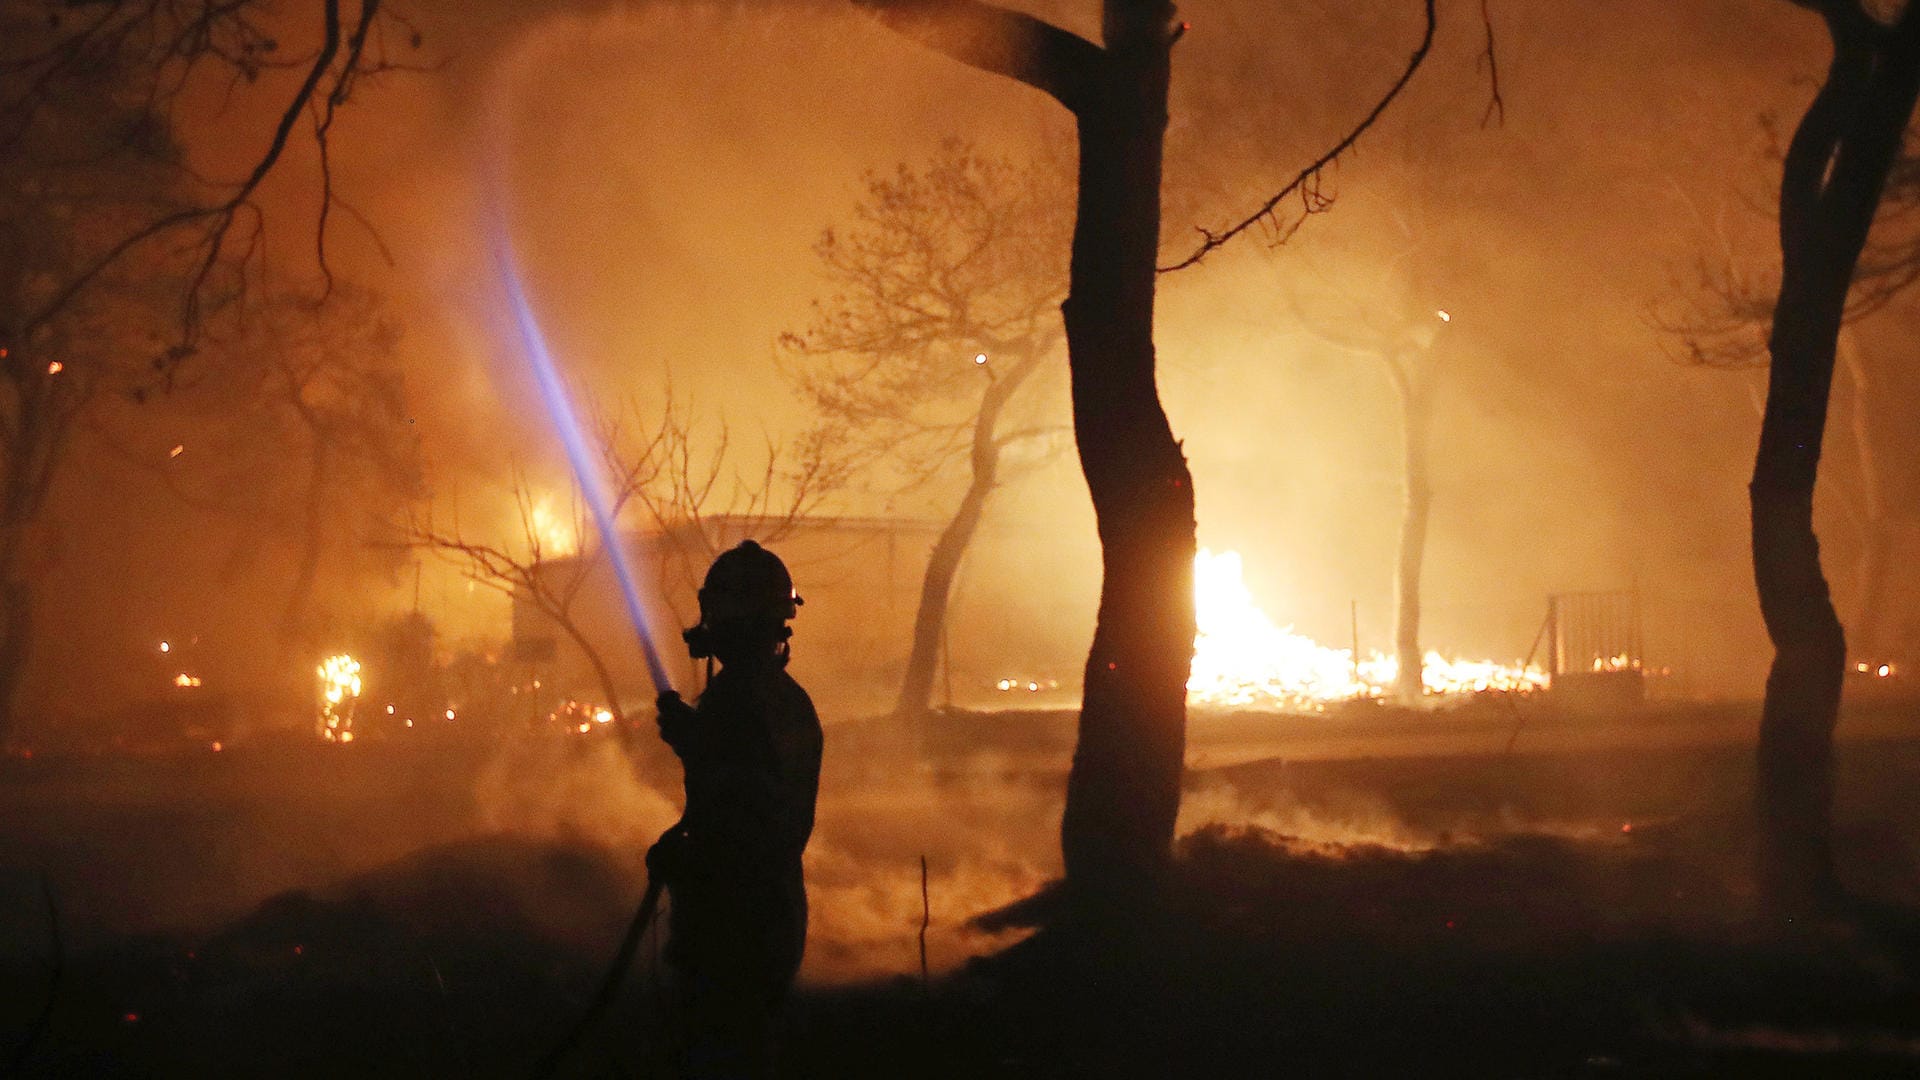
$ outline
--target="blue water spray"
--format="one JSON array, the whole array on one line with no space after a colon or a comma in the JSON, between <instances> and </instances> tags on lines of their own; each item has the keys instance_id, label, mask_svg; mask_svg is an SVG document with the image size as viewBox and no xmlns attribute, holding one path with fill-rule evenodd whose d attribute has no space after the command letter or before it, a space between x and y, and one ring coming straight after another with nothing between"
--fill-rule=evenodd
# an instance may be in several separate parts
<instances>
[{"instance_id":1,"label":"blue water spray","mask_svg":"<svg viewBox=\"0 0 1920 1080\"><path fill-rule=\"evenodd\" d=\"M587 504L609 559L656 692L665 693L671 690L668 672L650 631L639 584L624 547L619 541L608 487L583 432L565 386L527 298L512 255L504 226L497 226L493 236L492 253L544 405L560 437L575 478Z\"/></svg>"}]
</instances>

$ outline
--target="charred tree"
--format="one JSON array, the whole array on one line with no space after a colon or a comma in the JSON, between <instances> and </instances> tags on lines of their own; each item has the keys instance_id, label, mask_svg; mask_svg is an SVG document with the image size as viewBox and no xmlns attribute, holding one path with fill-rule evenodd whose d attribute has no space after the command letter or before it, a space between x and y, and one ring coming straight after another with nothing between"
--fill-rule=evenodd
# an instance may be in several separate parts
<instances>
[{"instance_id":1,"label":"charred tree","mask_svg":"<svg viewBox=\"0 0 1920 1080\"><path fill-rule=\"evenodd\" d=\"M990 497L1000 484L1001 458L1011 437L999 431L1001 416L1008 403L1038 367L1041 357L1033 353L1016 361L1011 371L992 384L983 396L972 429L968 485L958 505L933 546L923 577L915 616L911 649L893 712L898 719L923 715L930 706L954 582L962 559L978 529Z\"/></svg>"},{"instance_id":2,"label":"charred tree","mask_svg":"<svg viewBox=\"0 0 1920 1080\"><path fill-rule=\"evenodd\" d=\"M1192 580L1196 544L1192 479L1158 397L1152 333L1160 214L1160 188L1171 48L1181 31L1166 0L1104 0L1100 46L1027 15L968 0L861 0L892 27L969 65L1026 83L1051 95L1074 115L1079 136L1078 192L1064 315L1076 444L1095 510L1103 573L1095 636L1085 670L1084 697L1061 832L1069 889L1082 898L1135 898L1161 877L1170 856L1184 762L1185 701L1195 633Z\"/></svg>"},{"instance_id":3,"label":"charred tree","mask_svg":"<svg viewBox=\"0 0 1920 1080\"><path fill-rule=\"evenodd\" d=\"M1404 705L1418 705L1424 696L1423 650L1420 643L1422 571L1433 498L1430 462L1437 369L1437 341L1452 316L1415 303L1399 305L1397 317L1380 327L1363 315L1336 323L1313 318L1296 297L1290 297L1298 323L1324 345L1379 363L1387 373L1400 408L1402 504L1393 578L1395 677L1393 697Z\"/></svg>"},{"instance_id":4,"label":"charred tree","mask_svg":"<svg viewBox=\"0 0 1920 1080\"><path fill-rule=\"evenodd\" d=\"M1423 651L1420 644L1421 580L1433 496L1429 464L1433 411L1433 373L1429 356L1390 355L1388 363L1401 405L1403 450L1403 505L1394 579L1396 677L1393 695L1404 704L1419 704L1424 694Z\"/></svg>"},{"instance_id":5,"label":"charred tree","mask_svg":"<svg viewBox=\"0 0 1920 1080\"><path fill-rule=\"evenodd\" d=\"M1776 653L1766 685L1758 754L1759 878L1765 896L1780 906L1800 907L1825 903L1839 896L1831 845L1832 745L1845 663L1845 640L1822 568L1812 519L1813 499L1840 332L1852 279L1920 88L1920 12L1908 4L1890 24L1880 22L1853 0L1808 1L1825 21L1834 48L1825 80L1796 128L1782 164L1779 229L1783 273L1768 343L1770 363L1767 397L1750 491L1753 564L1763 618Z\"/></svg>"}]
</instances>

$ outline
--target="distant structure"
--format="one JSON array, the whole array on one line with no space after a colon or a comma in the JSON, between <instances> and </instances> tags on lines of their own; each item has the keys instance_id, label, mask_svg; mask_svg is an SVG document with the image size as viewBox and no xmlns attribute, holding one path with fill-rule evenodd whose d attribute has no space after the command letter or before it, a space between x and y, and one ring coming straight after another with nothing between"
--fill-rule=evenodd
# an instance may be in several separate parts
<instances>
[{"instance_id":1,"label":"distant structure","mask_svg":"<svg viewBox=\"0 0 1920 1080\"><path fill-rule=\"evenodd\" d=\"M1632 590L1551 593L1545 627L1551 694L1555 700L1574 708L1591 709L1638 705L1645 700L1644 649L1639 593Z\"/></svg>"}]
</instances>

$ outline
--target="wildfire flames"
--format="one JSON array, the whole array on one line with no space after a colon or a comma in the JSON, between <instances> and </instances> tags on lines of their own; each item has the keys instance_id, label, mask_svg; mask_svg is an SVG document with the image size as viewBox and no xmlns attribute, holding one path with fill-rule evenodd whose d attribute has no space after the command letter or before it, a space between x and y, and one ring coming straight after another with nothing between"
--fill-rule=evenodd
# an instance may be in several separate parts
<instances>
[{"instance_id":1,"label":"wildfire flames","mask_svg":"<svg viewBox=\"0 0 1920 1080\"><path fill-rule=\"evenodd\" d=\"M1316 709L1329 702L1382 696L1393 685L1398 669L1397 660L1374 652L1355 665L1351 650L1333 650L1275 624L1257 606L1243 581L1241 555L1231 551L1216 553L1203 548L1195 559L1195 595L1198 626L1192 670L1188 685L1190 703L1239 707L1259 706ZM1445 695L1492 691L1524 691L1545 688L1549 679L1543 669L1447 658L1431 650L1424 657L1422 680L1427 694Z\"/></svg>"},{"instance_id":2,"label":"wildfire flames","mask_svg":"<svg viewBox=\"0 0 1920 1080\"><path fill-rule=\"evenodd\" d=\"M318 730L323 739L330 742L349 743L354 739L353 725L354 713L362 692L361 663L349 654L338 654L325 658L317 669L321 699Z\"/></svg>"}]
</instances>

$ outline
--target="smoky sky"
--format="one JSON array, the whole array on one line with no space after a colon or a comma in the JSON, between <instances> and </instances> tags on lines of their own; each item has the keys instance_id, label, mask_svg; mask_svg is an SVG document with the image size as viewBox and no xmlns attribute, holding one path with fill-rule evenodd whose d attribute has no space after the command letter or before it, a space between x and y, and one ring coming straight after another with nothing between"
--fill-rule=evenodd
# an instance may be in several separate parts
<instances>
[{"instance_id":1,"label":"smoky sky","mask_svg":"<svg viewBox=\"0 0 1920 1080\"><path fill-rule=\"evenodd\" d=\"M1567 4L1497 0L1491 9L1503 117L1487 116L1491 84L1477 3L1442 3L1438 46L1401 101L1323 181L1335 201L1279 247L1258 231L1196 268L1162 278L1157 336L1164 402L1194 467L1201 544L1242 551L1256 597L1277 621L1342 646L1357 606L1364 646L1386 648L1400 499L1398 407L1378 364L1330 349L1299 328L1296 305L1338 322L1429 297L1452 315L1434 422L1435 499L1425 579L1429 646L1513 660L1525 651L1551 590L1640 587L1656 662L1690 663L1704 690L1753 691L1764 655L1745 559L1744 483L1757 428L1748 375L1684 367L1652 315L1688 284L1699 251L1726 249L1758 267L1773 265L1763 114L1795 118L1825 57L1817 19L1781 2ZM810 419L779 367L774 342L826 288L810 249L823 228L847 219L865 171L924 161L951 137L1012 158L1071 153L1072 126L1047 97L926 53L841 4L452 5L413 7L432 67L363 87L335 136L335 183L379 234L337 220L331 245L339 272L384 294L405 331L399 353L435 510L481 533L509 528L513 469L556 491L566 484L559 449L500 319L484 236L489 214L502 214L553 346L584 393L649 405L671 393L709 434L725 424L745 461L801 431ZM246 523L198 515L96 445L77 453L55 510L62 540L43 580L56 603L31 693L85 711L139 697L138 680L97 677L159 634L202 633L226 649L235 679L261 679L287 662L257 631L291 560L284 542L236 555ZM1419 4L1191 4L1174 74L1164 250L1182 254L1197 226L1230 222L1338 138L1389 84L1420 35ZM1059 585L1058 632L1077 641L1090 631L1098 547L1070 452L997 496L989 515L997 543L1050 546L1030 560ZM415 585L407 558L332 560L326 585L345 622L410 605ZM429 558L419 570L421 605L450 639L504 637L504 607ZM293 167L266 191L274 260L296 271L310 263L311 170ZM183 140L200 161L242 156L260 115L209 108L183 119ZM939 518L957 488L909 493L849 490L833 511ZM1094 5L1060 3L1032 9L1091 33ZM980 565L1017 579L1021 559L986 552Z\"/></svg>"}]
</instances>

